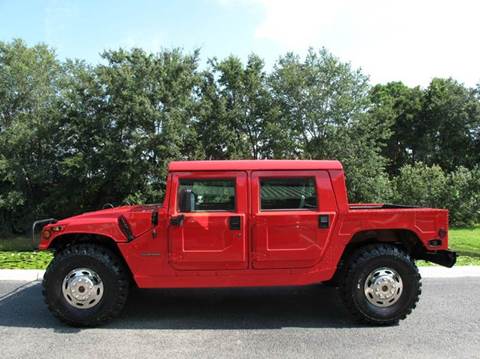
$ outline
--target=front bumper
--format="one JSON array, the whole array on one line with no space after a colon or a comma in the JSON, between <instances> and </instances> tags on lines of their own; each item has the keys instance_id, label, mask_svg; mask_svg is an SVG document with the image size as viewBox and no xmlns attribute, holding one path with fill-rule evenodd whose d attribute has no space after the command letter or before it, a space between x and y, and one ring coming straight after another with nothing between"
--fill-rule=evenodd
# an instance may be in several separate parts
<instances>
[{"instance_id":1,"label":"front bumper","mask_svg":"<svg viewBox=\"0 0 480 359\"><path fill-rule=\"evenodd\" d=\"M450 268L454 266L456 262L457 256L458 256L456 252L451 251L447 250L438 250L440 251L431 252L427 252L423 253L420 259L422 259Z\"/></svg>"}]
</instances>

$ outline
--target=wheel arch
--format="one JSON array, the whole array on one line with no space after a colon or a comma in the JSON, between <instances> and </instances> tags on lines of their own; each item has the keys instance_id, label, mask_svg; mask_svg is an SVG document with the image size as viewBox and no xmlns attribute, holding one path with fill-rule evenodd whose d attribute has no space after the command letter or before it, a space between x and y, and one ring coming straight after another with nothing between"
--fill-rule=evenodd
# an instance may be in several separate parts
<instances>
[{"instance_id":1,"label":"wheel arch","mask_svg":"<svg viewBox=\"0 0 480 359\"><path fill-rule=\"evenodd\" d=\"M412 259L423 259L424 255L427 251L422 242L415 232L407 229L381 229L377 230L363 230L355 233L345 247L338 263L337 268L332 278L325 283L335 286L337 286L344 274L348 260L357 250L368 245L375 244L392 244L397 246L407 252Z\"/></svg>"},{"instance_id":2,"label":"wheel arch","mask_svg":"<svg viewBox=\"0 0 480 359\"><path fill-rule=\"evenodd\" d=\"M67 233L56 236L49 245L49 249L53 250L54 252L58 252L74 244L88 243L89 244L95 244L99 246L107 248L115 254L123 264L127 270L130 276L130 278L134 283L134 277L132 272L127 262L123 256L120 250L116 241L111 237L104 235L88 233Z\"/></svg>"},{"instance_id":3,"label":"wheel arch","mask_svg":"<svg viewBox=\"0 0 480 359\"><path fill-rule=\"evenodd\" d=\"M342 258L345 258L358 249L369 244L382 243L394 244L402 248L414 259L419 259L427 251L423 243L414 231L406 229L381 229L379 230L368 230L360 231L354 234L346 246L343 253Z\"/></svg>"}]
</instances>

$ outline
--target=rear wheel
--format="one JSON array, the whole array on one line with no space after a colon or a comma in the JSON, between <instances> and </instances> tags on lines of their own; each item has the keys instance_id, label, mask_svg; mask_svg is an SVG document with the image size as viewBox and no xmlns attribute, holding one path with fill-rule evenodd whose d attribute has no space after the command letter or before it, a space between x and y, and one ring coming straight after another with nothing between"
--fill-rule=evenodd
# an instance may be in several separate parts
<instances>
[{"instance_id":1,"label":"rear wheel","mask_svg":"<svg viewBox=\"0 0 480 359\"><path fill-rule=\"evenodd\" d=\"M43 294L49 310L60 320L70 325L79 326L93 326L102 324L119 315L126 302L129 289L129 275L122 261L110 249L94 244L74 244L67 247L57 254L48 267L44 276L43 285Z\"/></svg>"},{"instance_id":2,"label":"rear wheel","mask_svg":"<svg viewBox=\"0 0 480 359\"><path fill-rule=\"evenodd\" d=\"M375 244L362 247L354 253L347 264L346 273L340 284L340 290L345 304L354 317L365 323L380 325L391 325L397 323L411 313L419 299L421 292L421 279L417 268L414 262L406 252L396 246L387 244Z\"/></svg>"}]
</instances>

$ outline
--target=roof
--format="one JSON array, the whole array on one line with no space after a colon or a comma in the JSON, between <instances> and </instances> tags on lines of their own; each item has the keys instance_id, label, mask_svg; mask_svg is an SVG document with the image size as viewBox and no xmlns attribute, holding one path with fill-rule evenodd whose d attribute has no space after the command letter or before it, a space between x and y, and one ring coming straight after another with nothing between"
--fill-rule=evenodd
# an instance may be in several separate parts
<instances>
[{"instance_id":1,"label":"roof","mask_svg":"<svg viewBox=\"0 0 480 359\"><path fill-rule=\"evenodd\" d=\"M169 163L169 171L213 171L228 170L232 171L239 170L342 170L343 168L340 162L335 160L213 160L209 161L174 161Z\"/></svg>"}]
</instances>

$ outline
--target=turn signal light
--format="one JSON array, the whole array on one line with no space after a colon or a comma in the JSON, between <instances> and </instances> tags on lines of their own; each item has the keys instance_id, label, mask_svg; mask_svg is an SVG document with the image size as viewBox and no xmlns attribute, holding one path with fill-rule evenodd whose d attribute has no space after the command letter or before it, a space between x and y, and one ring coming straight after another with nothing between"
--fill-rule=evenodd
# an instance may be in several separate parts
<instances>
[{"instance_id":1,"label":"turn signal light","mask_svg":"<svg viewBox=\"0 0 480 359\"><path fill-rule=\"evenodd\" d=\"M59 225L57 225L43 230L42 234L42 238L46 240L47 240L51 237L53 232L58 232L62 231L64 227Z\"/></svg>"}]
</instances>

